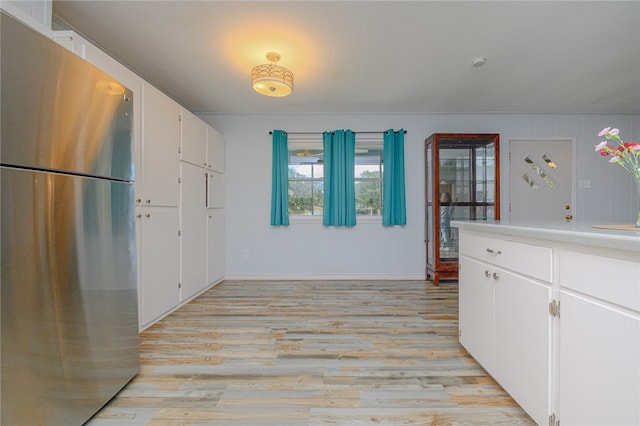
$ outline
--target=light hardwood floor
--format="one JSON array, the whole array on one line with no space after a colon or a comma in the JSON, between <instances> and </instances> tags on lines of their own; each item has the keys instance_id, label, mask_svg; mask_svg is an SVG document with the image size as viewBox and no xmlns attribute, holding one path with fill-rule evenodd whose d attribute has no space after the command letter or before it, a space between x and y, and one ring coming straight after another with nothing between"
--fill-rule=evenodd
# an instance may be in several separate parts
<instances>
[{"instance_id":1,"label":"light hardwood floor","mask_svg":"<svg viewBox=\"0 0 640 426\"><path fill-rule=\"evenodd\" d=\"M430 283L417 281L224 281L141 334L141 370L137 377L89 422L88 426L137 425L278 425L535 425L530 418L460 346L457 336L457 284L444 282L437 289Z\"/></svg>"}]
</instances>

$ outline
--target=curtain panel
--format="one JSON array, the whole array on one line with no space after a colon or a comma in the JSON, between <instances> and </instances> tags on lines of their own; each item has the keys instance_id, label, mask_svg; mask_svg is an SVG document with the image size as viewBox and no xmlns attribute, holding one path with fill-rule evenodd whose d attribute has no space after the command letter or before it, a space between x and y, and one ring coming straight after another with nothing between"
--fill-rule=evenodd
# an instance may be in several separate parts
<instances>
[{"instance_id":1,"label":"curtain panel","mask_svg":"<svg viewBox=\"0 0 640 426\"><path fill-rule=\"evenodd\" d=\"M395 132L391 128L383 134L383 163L384 167L383 180L383 199L382 224L385 226L402 225L406 225L405 175L404 166L404 129Z\"/></svg>"},{"instance_id":2,"label":"curtain panel","mask_svg":"<svg viewBox=\"0 0 640 426\"><path fill-rule=\"evenodd\" d=\"M287 133L281 130L274 130L272 142L272 183L271 206L271 226L289 226L288 201L288 138Z\"/></svg>"},{"instance_id":3,"label":"curtain panel","mask_svg":"<svg viewBox=\"0 0 640 426\"><path fill-rule=\"evenodd\" d=\"M338 130L323 133L324 175L323 224L327 226L344 226L348 227L356 225L355 192L355 178L354 174L355 158L355 133L350 130Z\"/></svg>"}]
</instances>

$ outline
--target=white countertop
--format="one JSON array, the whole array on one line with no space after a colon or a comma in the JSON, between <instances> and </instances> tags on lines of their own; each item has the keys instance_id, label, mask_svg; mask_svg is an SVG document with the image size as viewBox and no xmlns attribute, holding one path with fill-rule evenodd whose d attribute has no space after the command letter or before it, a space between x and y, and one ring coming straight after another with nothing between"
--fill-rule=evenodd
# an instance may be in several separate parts
<instances>
[{"instance_id":1,"label":"white countertop","mask_svg":"<svg viewBox=\"0 0 640 426\"><path fill-rule=\"evenodd\" d=\"M567 222L533 222L511 223L496 221L461 221L457 220L451 222L451 226L459 228L508 235L541 239L552 241L587 245L632 251L640 253L640 227L637 231L619 231L593 228L594 223Z\"/></svg>"}]
</instances>

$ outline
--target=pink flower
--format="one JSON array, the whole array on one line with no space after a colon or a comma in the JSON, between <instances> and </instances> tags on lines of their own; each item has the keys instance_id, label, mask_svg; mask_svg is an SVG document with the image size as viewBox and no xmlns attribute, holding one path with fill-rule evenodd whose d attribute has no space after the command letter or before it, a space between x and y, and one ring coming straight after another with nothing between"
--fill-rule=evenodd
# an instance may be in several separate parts
<instances>
[{"instance_id":1,"label":"pink flower","mask_svg":"<svg viewBox=\"0 0 640 426\"><path fill-rule=\"evenodd\" d=\"M622 167L631 174L640 182L640 142L624 142L620 136L620 131L616 128L606 127L599 134L600 137L604 136L606 140L601 142L595 146L595 151L604 157L611 156L609 163L617 164ZM610 146L608 143L609 141L615 141Z\"/></svg>"}]
</instances>

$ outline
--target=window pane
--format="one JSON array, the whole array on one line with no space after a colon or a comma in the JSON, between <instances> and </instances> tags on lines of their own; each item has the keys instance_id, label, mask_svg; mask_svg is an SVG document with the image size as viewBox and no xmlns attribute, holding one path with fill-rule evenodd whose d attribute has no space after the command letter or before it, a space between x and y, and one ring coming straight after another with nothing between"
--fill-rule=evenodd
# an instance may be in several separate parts
<instances>
[{"instance_id":1,"label":"window pane","mask_svg":"<svg viewBox=\"0 0 640 426\"><path fill-rule=\"evenodd\" d=\"M370 143L363 145L356 144L355 171L355 194L356 214L362 216L381 216L382 212L382 154L381 143L378 144Z\"/></svg>"},{"instance_id":2,"label":"window pane","mask_svg":"<svg viewBox=\"0 0 640 426\"><path fill-rule=\"evenodd\" d=\"M306 181L289 181L289 214L308 215L322 215L323 195L323 181Z\"/></svg>"},{"instance_id":3,"label":"window pane","mask_svg":"<svg viewBox=\"0 0 640 426\"><path fill-rule=\"evenodd\" d=\"M374 165L355 165L355 179L362 178L380 178L380 164Z\"/></svg>"},{"instance_id":4,"label":"window pane","mask_svg":"<svg viewBox=\"0 0 640 426\"><path fill-rule=\"evenodd\" d=\"M358 215L381 216L381 182L378 180L373 180L359 181L357 180L355 184L355 194L356 198L355 202L356 206L356 214ZM375 173L379 175L379 171Z\"/></svg>"}]
</instances>

